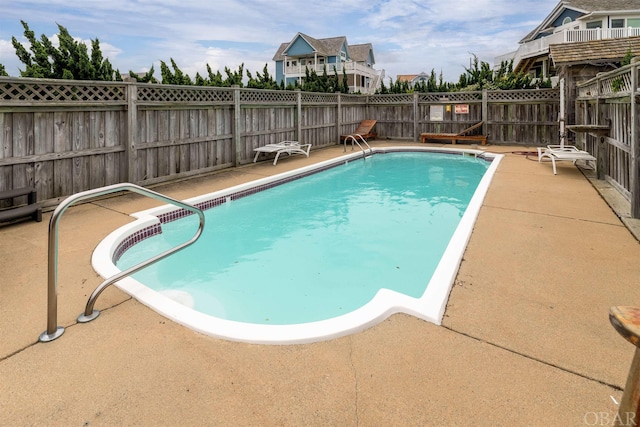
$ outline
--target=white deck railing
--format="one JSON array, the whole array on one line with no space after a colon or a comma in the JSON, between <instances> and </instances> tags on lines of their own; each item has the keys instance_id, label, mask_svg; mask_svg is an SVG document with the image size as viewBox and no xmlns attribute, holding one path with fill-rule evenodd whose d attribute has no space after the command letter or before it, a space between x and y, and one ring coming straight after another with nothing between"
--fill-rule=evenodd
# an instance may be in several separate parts
<instances>
[{"instance_id":1,"label":"white deck railing","mask_svg":"<svg viewBox=\"0 0 640 427\"><path fill-rule=\"evenodd\" d=\"M340 62L342 63L312 64L308 64L303 65L298 63L297 65L285 67L285 73L288 77L295 76L304 76L307 68L311 71L315 70L316 73L320 75L324 72L325 68L328 74L333 74L334 65L339 74L343 72L343 68L349 74L353 74L353 72L357 72L362 75L373 78L377 76L378 72L373 68L354 62Z\"/></svg>"},{"instance_id":2,"label":"white deck railing","mask_svg":"<svg viewBox=\"0 0 640 427\"><path fill-rule=\"evenodd\" d=\"M339 75L342 75L344 69L348 75L355 74L369 78L368 86L352 85L348 89L353 93L359 92L365 94L374 94L380 83L380 73L376 70L370 67L354 62L345 62L334 64L310 64L290 66L285 67L285 73L286 77L304 77L308 68L310 72L314 70L318 75L322 75L326 67L327 74L332 75L335 67Z\"/></svg>"},{"instance_id":3,"label":"white deck railing","mask_svg":"<svg viewBox=\"0 0 640 427\"><path fill-rule=\"evenodd\" d=\"M606 29L598 28L596 29L587 29L579 30L569 29L561 31L545 37L521 44L517 51L514 51L494 58L494 67L498 68L503 61L509 61L513 59L514 69L521 60L549 52L549 45L554 44L593 41L598 40L624 38L636 36L640 36L640 28L608 28Z\"/></svg>"}]
</instances>

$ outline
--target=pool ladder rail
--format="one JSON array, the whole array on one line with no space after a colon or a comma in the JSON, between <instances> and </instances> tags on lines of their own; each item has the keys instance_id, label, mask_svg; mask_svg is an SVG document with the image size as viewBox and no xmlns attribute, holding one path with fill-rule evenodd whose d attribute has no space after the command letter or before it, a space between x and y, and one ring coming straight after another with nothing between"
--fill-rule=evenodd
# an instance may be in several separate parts
<instances>
[{"instance_id":1,"label":"pool ladder rail","mask_svg":"<svg viewBox=\"0 0 640 427\"><path fill-rule=\"evenodd\" d=\"M194 243L199 238L203 231L205 220L203 211L199 208L137 185L129 183L121 183L77 193L67 198L55 209L49 222L48 247L48 280L47 329L39 337L39 342L50 342L61 336L64 332L64 328L57 325L57 291L58 261L58 224L61 217L68 207L77 202L90 200L113 192L129 191L172 204L199 215L199 225L198 229L192 238L145 261L139 263L107 279L98 286L89 297L85 310L77 319L80 323L88 322L99 316L99 311L94 309L94 305L97 298L107 287L116 282Z\"/></svg>"},{"instance_id":2,"label":"pool ladder rail","mask_svg":"<svg viewBox=\"0 0 640 427\"><path fill-rule=\"evenodd\" d=\"M362 142L369 150L369 155L373 155L373 151L367 142L362 136L361 134L349 134L344 140L344 152L346 152L346 147L347 141L351 140L352 150L353 152L354 148L354 143L362 150L363 154L363 160L367 155L366 151L360 142Z\"/></svg>"}]
</instances>

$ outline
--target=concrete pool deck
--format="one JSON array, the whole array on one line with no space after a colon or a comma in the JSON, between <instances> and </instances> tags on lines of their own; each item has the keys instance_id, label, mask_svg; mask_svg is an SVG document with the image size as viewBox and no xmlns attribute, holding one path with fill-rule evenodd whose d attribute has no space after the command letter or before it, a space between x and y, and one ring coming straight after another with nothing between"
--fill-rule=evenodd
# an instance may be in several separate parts
<instances>
[{"instance_id":1,"label":"concrete pool deck","mask_svg":"<svg viewBox=\"0 0 640 427\"><path fill-rule=\"evenodd\" d=\"M488 146L485 151L505 153L481 210L449 300L442 327L400 313L361 333L314 344L274 346L237 343L204 336L167 320L112 286L95 303L102 315L88 324L75 323L90 293L103 280L91 269L90 255L99 241L116 228L133 220L128 214L161 204L137 195L112 197L70 208L60 222L58 324L67 328L63 336L49 344L36 341L46 327L47 233L51 212L45 212L41 223L26 221L0 228L0 425L168 425L319 425L352 426L408 425L611 425L635 349L610 326L607 312L612 305L640 305L640 244L603 198L586 176L569 162L560 162L555 177L550 167L518 153L523 147ZM341 146L312 151L310 156L280 160L275 167L270 161L153 188L180 200L343 154ZM626 221L633 230L635 221Z\"/></svg>"}]
</instances>

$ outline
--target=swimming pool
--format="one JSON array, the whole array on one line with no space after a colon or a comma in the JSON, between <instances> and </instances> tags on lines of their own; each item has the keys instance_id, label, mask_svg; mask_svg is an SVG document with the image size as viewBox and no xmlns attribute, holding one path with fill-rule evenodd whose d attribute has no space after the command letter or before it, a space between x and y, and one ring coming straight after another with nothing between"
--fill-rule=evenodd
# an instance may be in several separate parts
<instances>
[{"instance_id":1,"label":"swimming pool","mask_svg":"<svg viewBox=\"0 0 640 427\"><path fill-rule=\"evenodd\" d=\"M229 339L258 343L296 343L317 341L348 334L364 329L399 311L439 324L465 247L486 190L500 158L478 150L424 149L413 147L374 148L377 154L365 160L355 153L283 174L191 199L186 202L208 209L206 230L211 230L211 238L229 243L222 248L200 246L197 257L185 250L138 273L135 278L122 279L117 285L148 306L174 320L206 334ZM177 243L172 229L188 228L188 219L171 220L181 216L168 206L133 214L138 220L115 231L98 246L93 257L94 268L105 278L127 267L160 250L152 237L162 228L160 245ZM451 174L444 169L449 162L469 164L480 182L475 192L465 189L469 184L462 171ZM413 183L394 182L394 175L376 176L389 168L384 163L399 160L396 169L412 170L419 180ZM321 189L331 174L337 175L329 186L342 187L351 203L330 204L324 199L337 197ZM442 224L430 229L414 228L437 214L456 218L454 224ZM191 274L193 259L206 258L205 264L215 264L214 272ZM410 250L400 253L383 253L388 240L395 237ZM213 292L209 294L189 287L205 276ZM445 194L435 196L429 186L449 182ZM442 242L436 256L427 249L429 240ZM415 165L414 152L421 152L419 158L430 159L431 163ZM390 200L390 214L374 210ZM154 284L159 277L169 280L169 285ZM296 224L305 218L312 222L304 225ZM356 182L371 181L359 189ZM305 299L288 301L296 294ZM320 201L305 196L314 193ZM284 203L276 203L277 197L284 197ZM414 203L413 216L407 214ZM381 188L380 181L392 187ZM155 291L142 283L155 285Z\"/></svg>"}]
</instances>

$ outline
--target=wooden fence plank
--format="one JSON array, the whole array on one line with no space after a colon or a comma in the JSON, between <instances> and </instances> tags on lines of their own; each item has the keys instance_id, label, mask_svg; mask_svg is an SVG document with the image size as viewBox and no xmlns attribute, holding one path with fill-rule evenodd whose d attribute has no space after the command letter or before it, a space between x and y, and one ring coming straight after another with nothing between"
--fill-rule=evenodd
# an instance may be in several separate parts
<instances>
[{"instance_id":1,"label":"wooden fence plank","mask_svg":"<svg viewBox=\"0 0 640 427\"><path fill-rule=\"evenodd\" d=\"M54 114L50 112L36 112L34 115L34 134L35 148L34 155L39 156L46 154L54 153ZM45 200L53 197L53 168L54 160L34 161L35 173L35 187L37 191L38 200Z\"/></svg>"}]
</instances>

